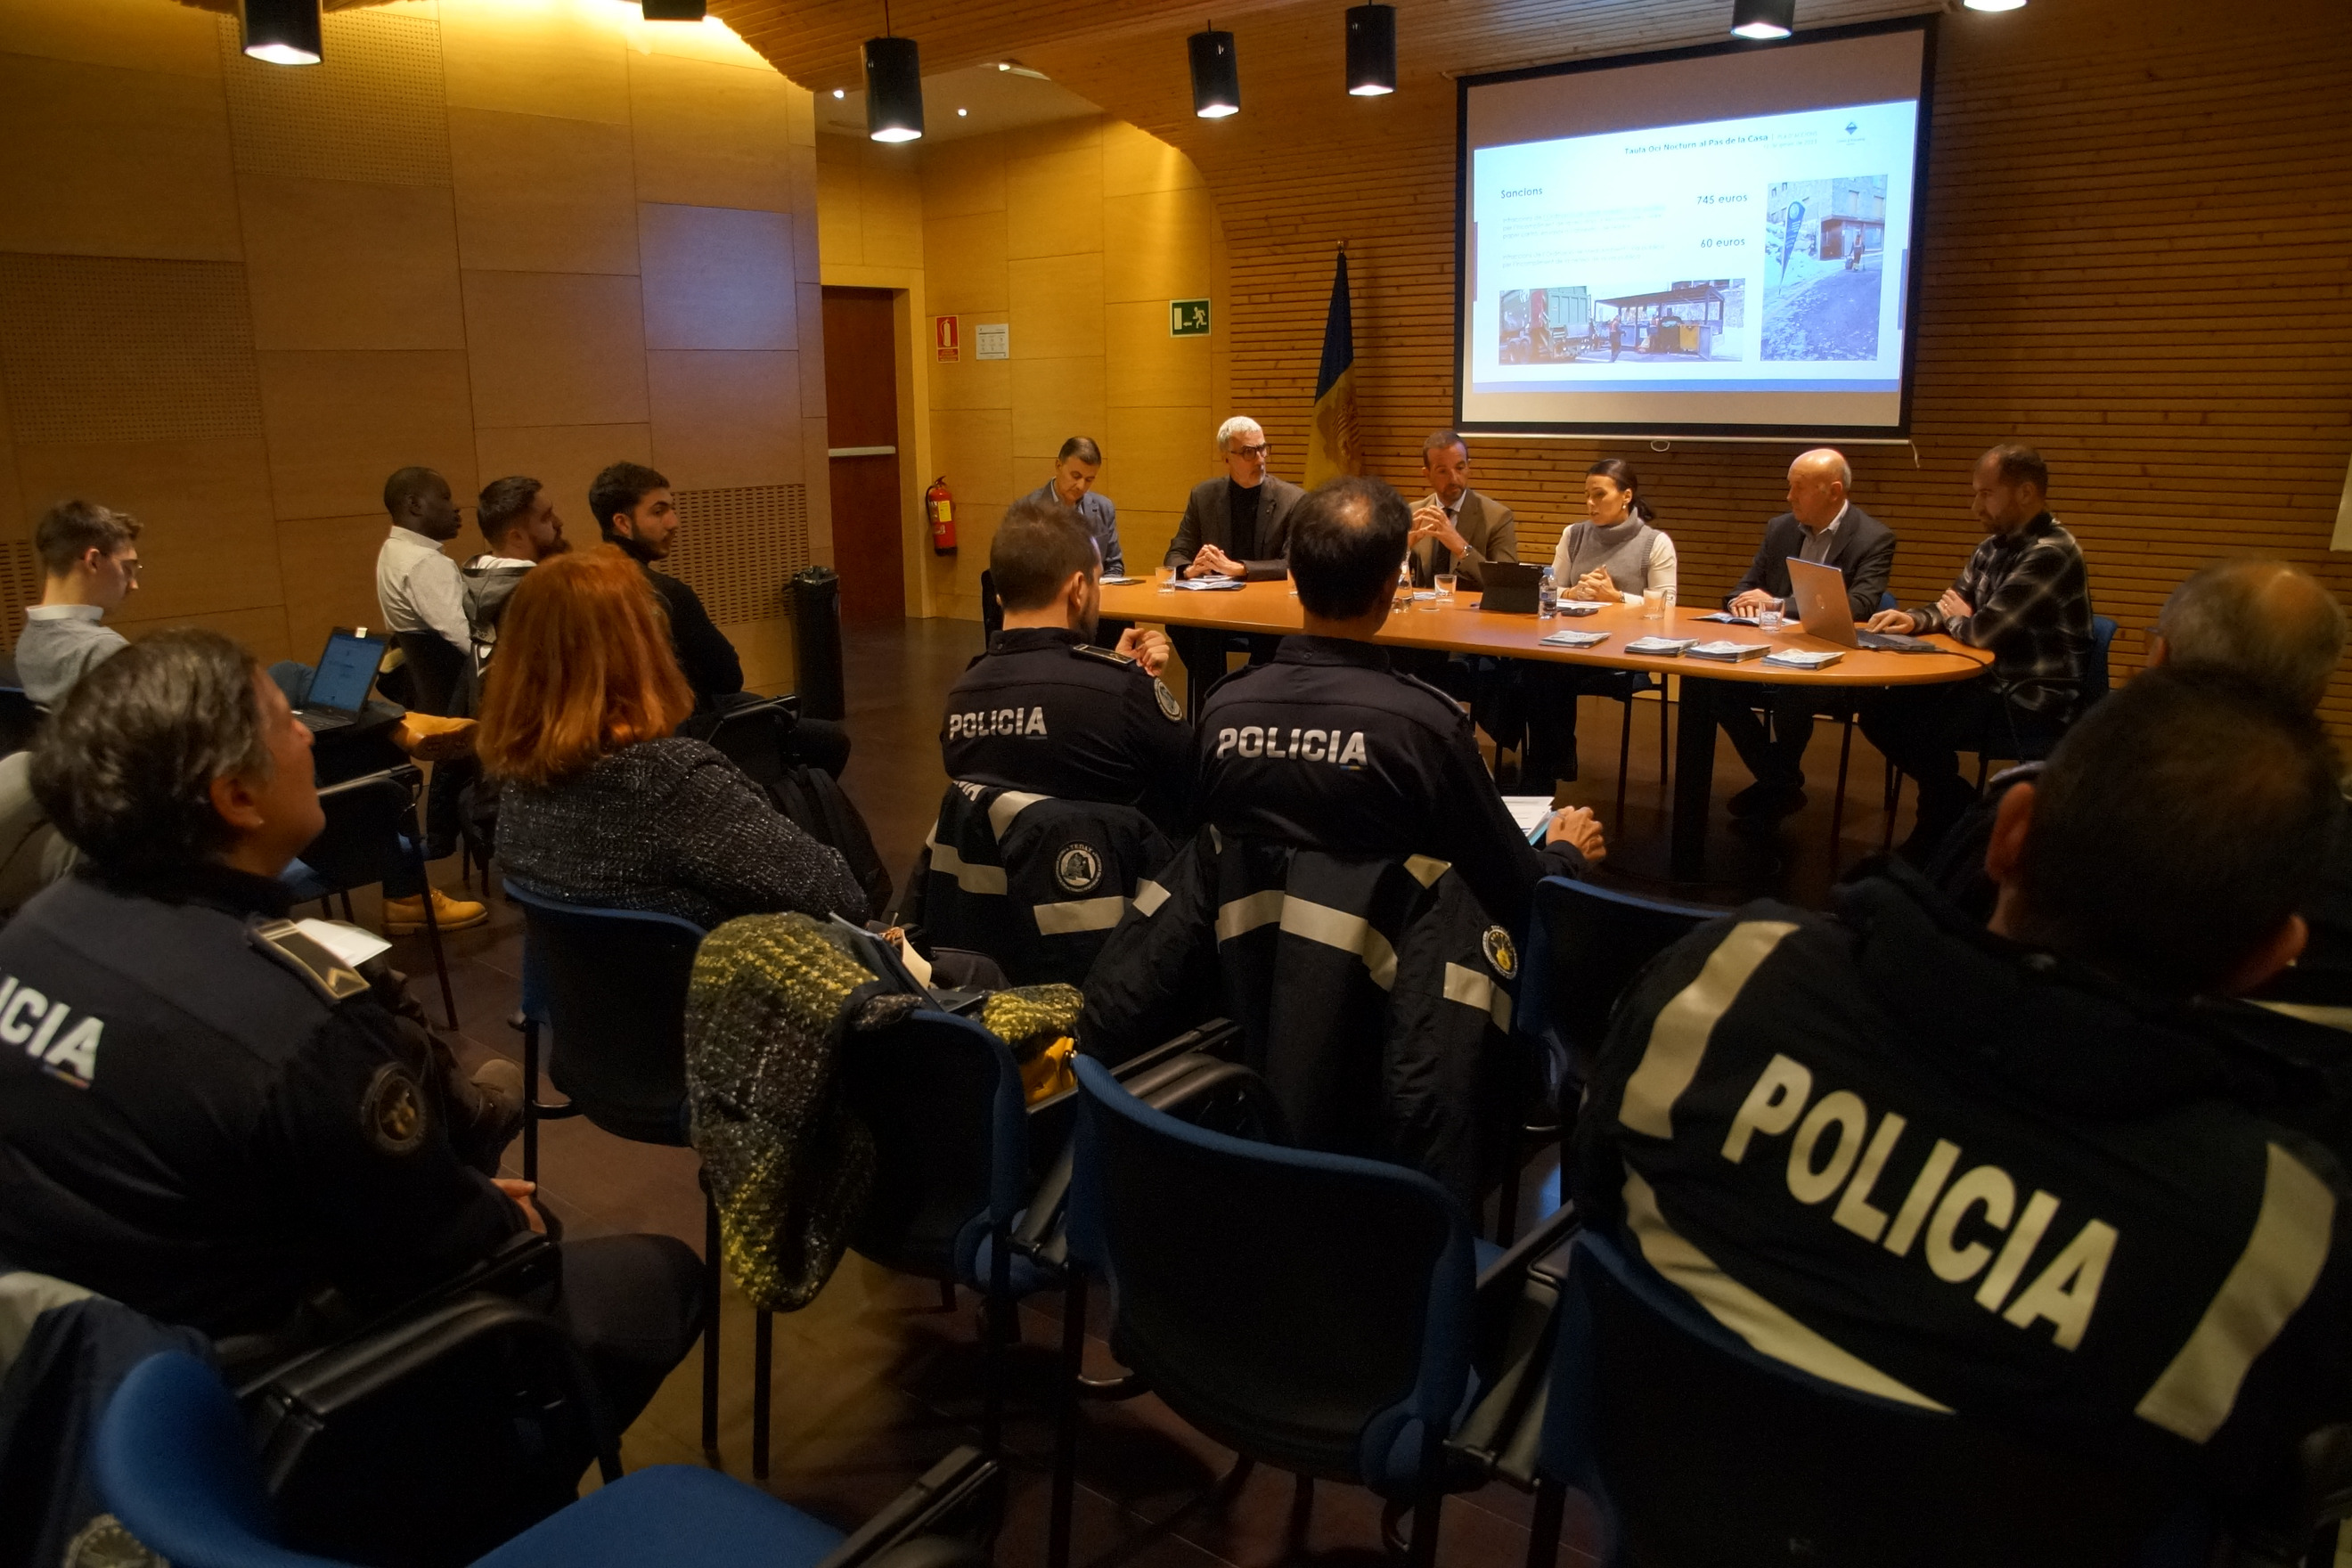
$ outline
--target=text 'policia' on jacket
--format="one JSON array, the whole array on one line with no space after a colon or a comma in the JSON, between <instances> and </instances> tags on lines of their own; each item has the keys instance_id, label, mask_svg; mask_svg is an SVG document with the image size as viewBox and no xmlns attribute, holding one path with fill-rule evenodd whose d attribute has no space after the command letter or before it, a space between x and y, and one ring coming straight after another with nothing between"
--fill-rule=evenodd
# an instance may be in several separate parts
<instances>
[{"instance_id":1,"label":"text 'policia' on jacket","mask_svg":"<svg viewBox=\"0 0 2352 1568\"><path fill-rule=\"evenodd\" d=\"M942 758L950 779L1063 799L1138 806L1166 832L1181 830L1192 731L1173 693L1126 655L1086 645L1076 632L1060 628L1017 628L996 633L987 651L974 658L949 693L941 730Z\"/></svg>"},{"instance_id":2,"label":"text 'policia' on jacket","mask_svg":"<svg viewBox=\"0 0 2352 1568\"><path fill-rule=\"evenodd\" d=\"M87 869L45 890L0 931L0 985L12 986L0 1026L0 1258L103 1293L141 1312L221 1335L275 1330L313 1292L331 1284L362 1301L395 1295L481 1257L523 1226L522 1213L454 1149L429 1040L408 1033L358 978L303 939L273 944L288 900L282 883L215 867L156 878L135 888L103 883ZM90 1021L83 1054L58 1056L79 1019ZM27 1054L53 1017L60 1026L43 1055ZM319 954L317 970L290 953L300 946Z\"/></svg>"},{"instance_id":3,"label":"text 'policia' on jacket","mask_svg":"<svg viewBox=\"0 0 2352 1568\"><path fill-rule=\"evenodd\" d=\"M1272 662L1234 672L1217 683L1202 706L1193 753L1197 818L1233 836L1352 856L1399 858L1419 854L1449 864L1491 918L1519 942L1526 934L1535 883L1544 875L1580 876L1582 856L1564 844L1536 851L1515 824L1476 751L1470 720L1453 698L1391 668L1388 652L1373 645L1328 637L1286 637Z\"/></svg>"},{"instance_id":4,"label":"text 'policia' on jacket","mask_svg":"<svg viewBox=\"0 0 2352 1568\"><path fill-rule=\"evenodd\" d=\"M1590 1217L1622 1227L1650 1264L1758 1349L1821 1377L1885 1398L2144 1451L2159 1462L2197 1448L2224 1484L2240 1485L2352 1396L2343 1331L2347 1303L2347 1187L2326 1150L2249 1109L2268 1089L2197 1011L2126 991L2076 966L1997 938L1953 912L1916 873L1904 869L1840 889L1837 920L1764 902L1700 931L1654 964L1620 1008L1579 1125L1575 1191Z\"/></svg>"}]
</instances>

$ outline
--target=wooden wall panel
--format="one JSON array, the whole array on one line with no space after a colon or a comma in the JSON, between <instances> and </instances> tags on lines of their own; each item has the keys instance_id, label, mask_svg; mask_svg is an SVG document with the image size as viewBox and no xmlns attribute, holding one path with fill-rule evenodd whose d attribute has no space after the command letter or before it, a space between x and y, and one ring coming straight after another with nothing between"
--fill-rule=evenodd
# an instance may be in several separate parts
<instances>
[{"instance_id":1,"label":"wooden wall panel","mask_svg":"<svg viewBox=\"0 0 2352 1568\"><path fill-rule=\"evenodd\" d=\"M820 356L814 116L807 96L722 27L650 26L606 0L453 0L328 7L325 66L289 72L239 55L233 19L160 0L12 0L0 61L0 540L22 540L36 510L69 490L131 509L149 523L149 574L126 624L141 629L193 618L249 637L266 657L311 656L328 626L375 621L372 564L386 527L378 501L385 475L413 462L439 468L465 503L487 478L530 471L552 487L575 540L594 539L586 479L611 460L660 458L680 489L793 495L793 505L735 509L721 550L791 524L782 560L827 559L822 396L808 400L802 354ZM772 592L739 626L754 683L790 684L790 638ZM469 526L451 553L480 548Z\"/></svg>"}]
</instances>

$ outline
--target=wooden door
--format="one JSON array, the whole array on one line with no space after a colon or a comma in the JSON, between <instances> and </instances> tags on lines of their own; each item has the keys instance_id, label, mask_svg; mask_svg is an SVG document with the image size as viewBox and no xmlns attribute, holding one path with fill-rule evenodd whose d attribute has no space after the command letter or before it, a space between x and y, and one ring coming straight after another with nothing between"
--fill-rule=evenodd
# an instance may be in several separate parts
<instances>
[{"instance_id":1,"label":"wooden door","mask_svg":"<svg viewBox=\"0 0 2352 1568\"><path fill-rule=\"evenodd\" d=\"M900 619L905 615L893 290L826 286L823 292L831 503L835 567L840 578L842 614L845 623Z\"/></svg>"}]
</instances>

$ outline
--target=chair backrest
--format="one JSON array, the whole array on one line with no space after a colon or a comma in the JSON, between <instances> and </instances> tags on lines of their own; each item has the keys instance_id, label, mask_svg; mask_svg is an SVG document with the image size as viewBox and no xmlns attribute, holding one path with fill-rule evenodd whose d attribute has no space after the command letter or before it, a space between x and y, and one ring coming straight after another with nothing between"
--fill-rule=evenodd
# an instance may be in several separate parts
<instances>
[{"instance_id":1,"label":"chair backrest","mask_svg":"<svg viewBox=\"0 0 2352 1568\"><path fill-rule=\"evenodd\" d=\"M634 1141L680 1145L688 1142L683 1014L695 956L705 932L692 922L667 914L576 906L508 880L505 891L525 911L523 1010L553 1031L547 1061L550 1078L598 1126Z\"/></svg>"},{"instance_id":2,"label":"chair backrest","mask_svg":"<svg viewBox=\"0 0 2352 1568\"><path fill-rule=\"evenodd\" d=\"M460 716L470 710L473 683L469 652L457 647L434 632L395 632L407 678L410 707L427 715Z\"/></svg>"},{"instance_id":3,"label":"chair backrest","mask_svg":"<svg viewBox=\"0 0 2352 1568\"><path fill-rule=\"evenodd\" d=\"M2076 713L2077 718L2107 695L2111 689L2110 662L2112 645L2118 630L2118 624L2113 617L2095 614L2092 618L2092 638L2083 656Z\"/></svg>"},{"instance_id":4,"label":"chair backrest","mask_svg":"<svg viewBox=\"0 0 2352 1568\"><path fill-rule=\"evenodd\" d=\"M1253 1142L1193 1126L1142 1104L1097 1060L1081 1058L1078 1152L1071 1206L1071 1256L1109 1278L1116 1300L1113 1352L1183 1418L1216 1441L1288 1469L1358 1479L1392 1495L1412 1486L1423 1440L1445 1436L1466 1387L1475 1252L1465 1211L1430 1178L1397 1165Z\"/></svg>"},{"instance_id":5,"label":"chair backrest","mask_svg":"<svg viewBox=\"0 0 2352 1568\"><path fill-rule=\"evenodd\" d=\"M2005 1430L1859 1393L1816 1378L1753 1350L1614 1241L1588 1231L1578 1237L1558 1340L1538 1472L1588 1492L1601 1508L1604 1562L1802 1562L1810 1568L1951 1565L2185 1564L2206 1562L2211 1526L2187 1465L2136 1464L2096 1438L2065 1450Z\"/></svg>"},{"instance_id":6,"label":"chair backrest","mask_svg":"<svg viewBox=\"0 0 2352 1568\"><path fill-rule=\"evenodd\" d=\"M111 1511L140 1542L181 1568L331 1568L327 1560L287 1551L276 1542L270 1504L261 1486L236 1405L216 1373L191 1354L169 1351L145 1359L125 1377L101 1418L92 1461Z\"/></svg>"},{"instance_id":7,"label":"chair backrest","mask_svg":"<svg viewBox=\"0 0 2352 1568\"><path fill-rule=\"evenodd\" d=\"M1519 1001L1519 1027L1526 1036L1565 1058L1580 1079L1598 1052L1617 999L1650 959L1705 923L1730 913L1719 909L1654 900L1563 878L1546 878L1537 888Z\"/></svg>"},{"instance_id":8,"label":"chair backrest","mask_svg":"<svg viewBox=\"0 0 2352 1568\"><path fill-rule=\"evenodd\" d=\"M992 571L983 568L981 577L981 606L983 624L984 637L991 638L1003 627L1003 606L995 588Z\"/></svg>"},{"instance_id":9,"label":"chair backrest","mask_svg":"<svg viewBox=\"0 0 2352 1568\"><path fill-rule=\"evenodd\" d=\"M772 790L784 776L790 765L784 754L783 733L793 722L796 704L793 700L777 698L725 709L707 721L698 720L686 728L703 731L703 738L763 789Z\"/></svg>"},{"instance_id":10,"label":"chair backrest","mask_svg":"<svg viewBox=\"0 0 2352 1568\"><path fill-rule=\"evenodd\" d=\"M840 1063L846 1105L868 1128L875 1142L875 1181L852 1247L887 1267L938 1279L971 1279L979 1246L992 1225L1010 1225L1026 1193L1029 1172L1024 1090L1007 1044L971 1019L919 1009L887 1029L847 1037Z\"/></svg>"},{"instance_id":11,"label":"chair backrest","mask_svg":"<svg viewBox=\"0 0 2352 1568\"><path fill-rule=\"evenodd\" d=\"M395 870L421 866L415 804L423 775L414 765L406 764L325 786L318 792L326 824L318 837L299 857L327 889L343 891L380 882Z\"/></svg>"}]
</instances>

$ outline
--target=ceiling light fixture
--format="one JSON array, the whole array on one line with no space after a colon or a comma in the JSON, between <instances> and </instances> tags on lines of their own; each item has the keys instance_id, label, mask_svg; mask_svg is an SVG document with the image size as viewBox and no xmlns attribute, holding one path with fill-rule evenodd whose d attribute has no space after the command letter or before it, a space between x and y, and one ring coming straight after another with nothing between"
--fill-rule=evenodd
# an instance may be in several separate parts
<instances>
[{"instance_id":1,"label":"ceiling light fixture","mask_svg":"<svg viewBox=\"0 0 2352 1568\"><path fill-rule=\"evenodd\" d=\"M1735 0L1731 34L1744 38L1769 41L1787 38L1794 32L1795 0Z\"/></svg>"},{"instance_id":2,"label":"ceiling light fixture","mask_svg":"<svg viewBox=\"0 0 2352 1568\"><path fill-rule=\"evenodd\" d=\"M1192 91L1196 117L1220 120L1237 113L1240 106L1238 67L1233 33L1212 28L1189 36L1188 46Z\"/></svg>"},{"instance_id":3,"label":"ceiling light fixture","mask_svg":"<svg viewBox=\"0 0 2352 1568\"><path fill-rule=\"evenodd\" d=\"M642 0L641 12L644 20L650 22L702 22L705 18L707 10L706 0Z\"/></svg>"},{"instance_id":4,"label":"ceiling light fixture","mask_svg":"<svg viewBox=\"0 0 2352 1568\"><path fill-rule=\"evenodd\" d=\"M919 140L925 132L919 48L915 40L888 36L888 17L886 5L886 36L866 40L864 47L869 139L892 143Z\"/></svg>"},{"instance_id":5,"label":"ceiling light fixture","mask_svg":"<svg viewBox=\"0 0 2352 1568\"><path fill-rule=\"evenodd\" d=\"M1348 92L1355 96L1381 96L1395 91L1397 61L1394 6L1384 4L1366 4L1349 7L1346 14L1346 46Z\"/></svg>"},{"instance_id":6,"label":"ceiling light fixture","mask_svg":"<svg viewBox=\"0 0 2352 1568\"><path fill-rule=\"evenodd\" d=\"M831 96L836 100L845 100L845 89L836 88L832 90Z\"/></svg>"},{"instance_id":7,"label":"ceiling light fixture","mask_svg":"<svg viewBox=\"0 0 2352 1568\"><path fill-rule=\"evenodd\" d=\"M243 6L243 53L268 64L293 66L320 64L322 55L321 27L319 0L247 0Z\"/></svg>"},{"instance_id":8,"label":"ceiling light fixture","mask_svg":"<svg viewBox=\"0 0 2352 1568\"><path fill-rule=\"evenodd\" d=\"M2028 0L1962 0L1966 9L1985 12L2003 12L2021 9Z\"/></svg>"}]
</instances>

